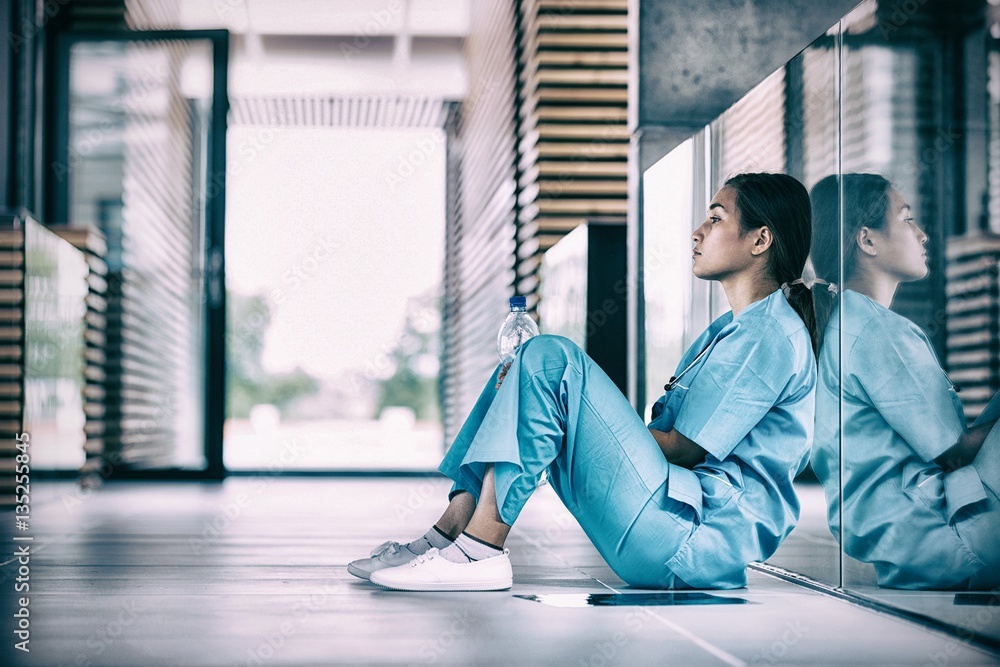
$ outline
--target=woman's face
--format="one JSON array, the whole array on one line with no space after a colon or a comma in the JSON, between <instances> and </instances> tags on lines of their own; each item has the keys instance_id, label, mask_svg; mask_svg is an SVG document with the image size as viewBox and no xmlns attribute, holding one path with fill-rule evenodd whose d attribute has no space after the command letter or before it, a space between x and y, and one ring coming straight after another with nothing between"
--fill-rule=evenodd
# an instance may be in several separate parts
<instances>
[{"instance_id":1,"label":"woman's face","mask_svg":"<svg viewBox=\"0 0 1000 667\"><path fill-rule=\"evenodd\" d=\"M894 189L889 189L890 202L885 229L870 231L876 254L874 258L876 266L884 273L901 282L914 281L925 277L928 273L926 244L929 238L916 223L912 216L910 207L901 193Z\"/></svg>"},{"instance_id":2,"label":"woman's face","mask_svg":"<svg viewBox=\"0 0 1000 667\"><path fill-rule=\"evenodd\" d=\"M709 206L707 218L693 233L692 238L694 243L693 260L693 272L695 276L707 280L720 280L740 272L751 265L754 235L741 233L740 218L736 205L736 191L731 187L725 186L716 194Z\"/></svg>"}]
</instances>

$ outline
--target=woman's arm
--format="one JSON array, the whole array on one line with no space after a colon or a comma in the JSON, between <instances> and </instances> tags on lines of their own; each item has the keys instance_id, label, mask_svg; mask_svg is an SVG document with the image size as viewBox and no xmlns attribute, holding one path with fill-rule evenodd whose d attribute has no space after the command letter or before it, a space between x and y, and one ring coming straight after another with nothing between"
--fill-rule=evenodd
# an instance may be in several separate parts
<instances>
[{"instance_id":1,"label":"woman's arm","mask_svg":"<svg viewBox=\"0 0 1000 667\"><path fill-rule=\"evenodd\" d=\"M668 462L690 469L705 460L707 451L696 443L674 429L666 432L650 428L650 432L653 436Z\"/></svg>"},{"instance_id":2,"label":"woman's arm","mask_svg":"<svg viewBox=\"0 0 1000 667\"><path fill-rule=\"evenodd\" d=\"M997 422L993 421L984 423L977 427L963 433L958 442L934 460L946 473L970 464L975 459L989 433Z\"/></svg>"}]
</instances>

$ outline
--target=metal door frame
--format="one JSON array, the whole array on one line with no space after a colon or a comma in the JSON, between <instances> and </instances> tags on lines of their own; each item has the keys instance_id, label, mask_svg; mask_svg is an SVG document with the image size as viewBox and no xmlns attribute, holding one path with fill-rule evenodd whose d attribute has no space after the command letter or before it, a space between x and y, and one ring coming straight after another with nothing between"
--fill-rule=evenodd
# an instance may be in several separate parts
<instances>
[{"instance_id":1,"label":"metal door frame","mask_svg":"<svg viewBox=\"0 0 1000 667\"><path fill-rule=\"evenodd\" d=\"M60 182L53 171L56 164L69 164L70 52L76 43L113 42L208 41L212 46L213 78L213 97L206 150L206 179L209 186L206 196L205 253L204 259L206 270L202 296L205 327L204 366L204 423L203 434L205 465L203 469L114 470L115 478L223 479L226 474L223 457L223 428L225 417L226 330L225 265L226 137L229 106L228 91L229 32L225 30L157 30L153 31L133 31L66 32L57 36L52 67L54 82L50 131L53 138L46 157L43 179L47 196L44 203L43 219L51 223L69 221L69 179Z\"/></svg>"}]
</instances>

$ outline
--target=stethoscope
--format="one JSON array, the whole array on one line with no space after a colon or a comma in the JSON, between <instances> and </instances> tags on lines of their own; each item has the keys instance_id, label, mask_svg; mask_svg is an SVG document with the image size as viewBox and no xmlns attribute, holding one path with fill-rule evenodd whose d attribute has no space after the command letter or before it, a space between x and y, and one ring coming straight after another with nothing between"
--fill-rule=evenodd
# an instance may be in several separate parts
<instances>
[{"instance_id":1,"label":"stethoscope","mask_svg":"<svg viewBox=\"0 0 1000 667\"><path fill-rule=\"evenodd\" d=\"M667 393L676 387L687 390L689 388L679 384L680 379L692 369L708 351L711 346L710 342L696 357L691 363L676 376L672 376L664 386L664 389Z\"/></svg>"}]
</instances>

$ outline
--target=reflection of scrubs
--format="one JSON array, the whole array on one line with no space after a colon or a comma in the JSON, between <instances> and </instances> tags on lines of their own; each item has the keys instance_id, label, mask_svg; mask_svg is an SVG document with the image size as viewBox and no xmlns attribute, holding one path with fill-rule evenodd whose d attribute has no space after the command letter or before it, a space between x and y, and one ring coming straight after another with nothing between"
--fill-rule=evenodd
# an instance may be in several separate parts
<instances>
[{"instance_id":1,"label":"reflection of scrubs","mask_svg":"<svg viewBox=\"0 0 1000 667\"><path fill-rule=\"evenodd\" d=\"M541 471L548 467L552 486L612 568L624 581L636 586L670 588L731 588L745 585L746 563L767 558L794 526L799 511L791 481L804 464L811 440L815 378L814 363L805 327L779 291L745 309L735 321L729 312L711 325L686 353L678 368L683 369L707 346L707 353L659 403L666 408L649 426L664 431L673 427L708 451L707 461L690 470L668 463L645 424L611 381L578 346L559 336L539 336L524 343L499 391L493 375L439 469L457 482L454 489L464 489L478 497L486 463L495 463L497 502L503 522L512 524L535 487Z\"/></svg>"},{"instance_id":2,"label":"reflection of scrubs","mask_svg":"<svg viewBox=\"0 0 1000 667\"><path fill-rule=\"evenodd\" d=\"M981 479L997 478L997 432L989 437L974 464L947 474L933 461L957 442L966 425L962 404L936 357L927 337L915 324L862 295L849 290L842 293L842 324L839 309L833 311L819 360L820 383L817 394L816 446L812 463L826 490L831 531L837 537L839 528L840 417L838 413L838 356L843 350L843 546L848 556L874 564L879 585L897 588L947 588L990 587L998 583L995 511L991 529L983 518L997 501L996 493L987 491ZM984 560L993 562L984 571Z\"/></svg>"}]
</instances>

